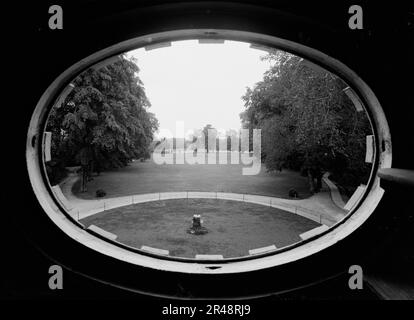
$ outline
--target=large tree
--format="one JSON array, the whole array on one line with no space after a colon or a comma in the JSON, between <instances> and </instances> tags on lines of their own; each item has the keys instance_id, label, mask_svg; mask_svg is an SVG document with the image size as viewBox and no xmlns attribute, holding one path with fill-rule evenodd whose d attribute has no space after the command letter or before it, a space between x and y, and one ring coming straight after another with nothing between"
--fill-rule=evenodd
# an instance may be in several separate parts
<instances>
[{"instance_id":1,"label":"large tree","mask_svg":"<svg viewBox=\"0 0 414 320\"><path fill-rule=\"evenodd\" d=\"M331 73L316 66L294 55L281 51L263 57L273 63L270 68L265 74L263 79L252 88L248 88L243 98L246 109L241 115L243 126L250 129L257 128L262 129L262 155L266 165L270 170L288 168L301 171L309 177L310 192L314 192L321 188L321 178L324 171L330 171L346 184L356 186L369 172L369 167L364 163L365 149L365 136L371 132L368 120L364 112L358 112L343 90L347 85Z\"/></svg>"},{"instance_id":2,"label":"large tree","mask_svg":"<svg viewBox=\"0 0 414 320\"><path fill-rule=\"evenodd\" d=\"M61 105L53 108L49 117L46 130L52 132L52 158L55 163L59 163L63 166L82 165L84 171L99 171L111 168L124 166L134 158L148 157L150 145L153 139L153 134L158 126L158 122L154 115L147 110L150 106L141 81L138 76L139 69L135 60L122 55L116 62L98 69L90 68L77 77L73 82L74 88Z\"/></svg>"}]
</instances>

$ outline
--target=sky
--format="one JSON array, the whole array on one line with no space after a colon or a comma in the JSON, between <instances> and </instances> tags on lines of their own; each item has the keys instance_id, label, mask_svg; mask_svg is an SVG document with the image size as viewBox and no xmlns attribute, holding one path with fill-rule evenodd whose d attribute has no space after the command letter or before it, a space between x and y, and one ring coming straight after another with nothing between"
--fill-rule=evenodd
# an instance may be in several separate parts
<instances>
[{"instance_id":1,"label":"sky","mask_svg":"<svg viewBox=\"0 0 414 320\"><path fill-rule=\"evenodd\" d=\"M194 129L202 129L207 123L220 130L239 129L241 125L239 114L244 110L244 103L241 97L246 93L246 87L252 87L263 78L263 73L270 67L269 62L259 60L267 53L261 50L250 48L250 44L226 40L224 44L210 43L198 43L198 40L173 41L170 47L159 48L147 51L143 48L131 51L126 55L135 57L140 70L138 74L145 87L146 94L151 104L149 111L155 114L160 124L156 137L182 137L182 135L176 132L176 121L184 122L185 137Z\"/></svg>"}]
</instances>

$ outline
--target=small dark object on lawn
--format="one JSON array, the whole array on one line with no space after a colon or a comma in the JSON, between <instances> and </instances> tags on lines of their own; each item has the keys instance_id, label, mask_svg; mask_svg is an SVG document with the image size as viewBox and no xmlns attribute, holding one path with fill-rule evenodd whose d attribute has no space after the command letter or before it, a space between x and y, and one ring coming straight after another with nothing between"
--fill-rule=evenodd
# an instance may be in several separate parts
<instances>
[{"instance_id":1,"label":"small dark object on lawn","mask_svg":"<svg viewBox=\"0 0 414 320\"><path fill-rule=\"evenodd\" d=\"M96 192L96 197L103 197L107 194L106 193L104 190L100 189L99 188Z\"/></svg>"},{"instance_id":2,"label":"small dark object on lawn","mask_svg":"<svg viewBox=\"0 0 414 320\"><path fill-rule=\"evenodd\" d=\"M289 190L289 197L296 198L298 198L298 192L294 189L293 188Z\"/></svg>"},{"instance_id":3,"label":"small dark object on lawn","mask_svg":"<svg viewBox=\"0 0 414 320\"><path fill-rule=\"evenodd\" d=\"M194 214L192 220L192 225L187 231L187 233L195 235L200 235L205 234L209 231L204 227L202 225L201 215Z\"/></svg>"}]
</instances>

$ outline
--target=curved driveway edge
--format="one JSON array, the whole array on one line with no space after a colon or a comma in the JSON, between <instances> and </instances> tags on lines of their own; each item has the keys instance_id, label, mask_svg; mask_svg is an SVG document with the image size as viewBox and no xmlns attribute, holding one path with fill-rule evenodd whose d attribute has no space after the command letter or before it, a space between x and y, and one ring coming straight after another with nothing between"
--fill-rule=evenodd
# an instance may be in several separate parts
<instances>
[{"instance_id":1,"label":"curved driveway edge","mask_svg":"<svg viewBox=\"0 0 414 320\"><path fill-rule=\"evenodd\" d=\"M327 226L331 226L340 220L346 215L347 211L339 208L334 204L328 192L320 192L309 198L298 200L293 200L274 197L235 193L187 191L179 192L168 192L141 194L95 200L86 200L76 197L72 192L73 184L80 178L77 176L68 176L59 186L59 188L54 187L54 192L56 197L74 219L79 220L104 211L124 206L152 201L156 201L176 199L197 199L197 198L239 201L257 204L279 209L293 213Z\"/></svg>"},{"instance_id":2,"label":"curved driveway edge","mask_svg":"<svg viewBox=\"0 0 414 320\"><path fill-rule=\"evenodd\" d=\"M337 187L329 178L330 172L326 172L323 176L323 180L329 188L330 190L332 201L340 208L344 208L346 204L344 202Z\"/></svg>"}]
</instances>

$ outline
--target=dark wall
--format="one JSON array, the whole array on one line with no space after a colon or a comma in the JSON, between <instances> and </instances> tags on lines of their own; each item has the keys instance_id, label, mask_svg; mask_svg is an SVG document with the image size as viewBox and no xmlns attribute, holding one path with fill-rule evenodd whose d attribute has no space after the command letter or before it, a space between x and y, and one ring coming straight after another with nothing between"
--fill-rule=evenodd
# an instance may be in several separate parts
<instances>
[{"instance_id":1,"label":"dark wall","mask_svg":"<svg viewBox=\"0 0 414 320\"><path fill-rule=\"evenodd\" d=\"M74 244L58 230L43 212L31 188L26 170L25 157L26 133L32 112L39 98L51 82L64 70L81 59L99 50L124 40L150 33L175 29L202 28L233 29L263 33L291 40L317 49L341 61L357 72L376 94L386 114L392 137L394 167L414 169L414 154L412 74L408 50L413 38L408 37L407 9L404 4L374 1L236 1L232 2L216 1L203 2L185 1L125 1L108 2L100 1L38 1L19 5L26 10L12 26L18 31L11 34L10 57L2 63L18 66L13 68L8 95L10 101L7 105L13 120L5 136L9 146L5 172L10 176L4 184L8 200L15 204L2 213L5 217L3 239L5 262L2 266L6 275L2 280L7 296L17 297L74 298L81 292L81 296L94 295L106 297L139 297L131 293L116 289L72 273L69 269L128 287L132 286L144 291L160 291L164 294L188 297L200 295L214 296L217 290L206 277L196 277L200 286L194 287L195 277L180 275L172 279L168 274L157 274L157 281L162 285L154 290L151 270L138 270L132 266L118 266L117 262ZM397 234L406 234L407 222L412 200L408 194L391 185L372 218L346 241L305 260L293 268L280 268L259 273L222 277L220 295L229 296L235 294L260 294L288 290L318 282L345 271L350 264L367 263L387 242L388 250L401 241ZM51 292L47 286L47 269L54 261L68 267L67 273L72 285L63 293ZM50 30L47 24L49 16L48 9L51 4L61 4L64 12L64 30ZM364 11L364 30L350 30L348 26L348 8L353 4L360 4ZM315 291L300 293L296 297L326 294L316 287ZM257 286L261 279L273 279L269 283ZM86 266L81 263L86 259L95 261Z\"/></svg>"}]
</instances>

